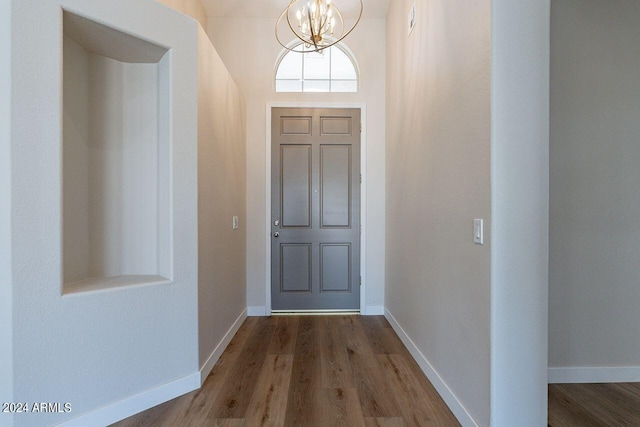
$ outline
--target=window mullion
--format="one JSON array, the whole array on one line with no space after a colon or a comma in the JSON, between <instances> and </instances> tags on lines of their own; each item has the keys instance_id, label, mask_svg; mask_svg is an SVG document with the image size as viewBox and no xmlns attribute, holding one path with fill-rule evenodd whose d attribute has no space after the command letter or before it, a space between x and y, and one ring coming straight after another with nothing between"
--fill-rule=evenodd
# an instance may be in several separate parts
<instances>
[{"instance_id":1,"label":"window mullion","mask_svg":"<svg viewBox=\"0 0 640 427\"><path fill-rule=\"evenodd\" d=\"M317 62L322 62L320 66L324 68L321 73L319 68L316 72L313 68L307 69L308 53L302 53L288 52L280 58L280 61L276 70L276 92L304 92L309 89L313 92L333 92L336 88L334 83L340 82L338 92L358 92L359 82L353 58L338 46L331 46L324 54L330 56L322 61L316 61L314 57L313 65ZM334 81L333 77L334 57L334 48L340 49L340 69L342 73L350 74L346 60L348 58L356 79L339 79ZM325 72L328 62L328 77L325 79L321 78L309 79L305 78L307 71L312 71L312 74L316 75L320 78ZM295 85L292 83L286 84L283 82L291 82L297 80L294 78L278 78L278 76L296 76L296 69L300 73L299 78L300 85ZM300 60L299 67L295 65L296 61L293 57L287 59L288 55L300 55ZM351 81L355 82L355 87L345 86L346 81ZM280 73L280 68L283 64L283 61L286 65ZM320 82L326 82L328 86L318 83ZM279 81L284 83L278 85Z\"/></svg>"}]
</instances>

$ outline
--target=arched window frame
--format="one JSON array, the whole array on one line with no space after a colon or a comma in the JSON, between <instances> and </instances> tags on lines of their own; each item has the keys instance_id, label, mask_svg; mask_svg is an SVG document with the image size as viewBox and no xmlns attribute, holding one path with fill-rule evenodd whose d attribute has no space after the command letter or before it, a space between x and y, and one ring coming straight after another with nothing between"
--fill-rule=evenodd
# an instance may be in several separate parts
<instances>
[{"instance_id":1,"label":"arched window frame","mask_svg":"<svg viewBox=\"0 0 640 427\"><path fill-rule=\"evenodd\" d=\"M286 49L281 50L275 63L273 83L273 90L280 93L357 93L360 88L360 73L359 66L354 54L344 43L341 42L334 45L333 48L339 49L349 60L355 72L355 80L337 79L331 79L331 70L329 70L329 79L321 79L316 81L324 81L329 82L329 90L305 90L305 81L315 81L310 79L304 79L304 74L301 75L299 80L301 83L300 90L278 90L278 71L283 60L288 55L306 55L301 53L292 52ZM355 90L332 90L334 86L332 83L334 81L355 81ZM288 44L288 48L293 48L301 44L297 39ZM295 81L293 78L291 81Z\"/></svg>"}]
</instances>

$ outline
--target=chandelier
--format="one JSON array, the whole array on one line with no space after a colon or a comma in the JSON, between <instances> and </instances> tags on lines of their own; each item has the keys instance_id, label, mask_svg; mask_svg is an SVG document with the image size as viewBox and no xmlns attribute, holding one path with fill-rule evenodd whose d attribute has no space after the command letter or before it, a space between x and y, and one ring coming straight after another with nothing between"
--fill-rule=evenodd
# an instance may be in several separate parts
<instances>
[{"instance_id":1,"label":"chandelier","mask_svg":"<svg viewBox=\"0 0 640 427\"><path fill-rule=\"evenodd\" d=\"M302 53L307 52L321 52L325 49L339 42L351 33L362 17L363 7L363 0L359 0L360 8L358 16L354 24L346 31L342 13L331 0L291 0L278 19L275 30L276 39L281 46L290 51ZM299 42L292 45L283 43L279 34L279 27L284 20Z\"/></svg>"}]
</instances>

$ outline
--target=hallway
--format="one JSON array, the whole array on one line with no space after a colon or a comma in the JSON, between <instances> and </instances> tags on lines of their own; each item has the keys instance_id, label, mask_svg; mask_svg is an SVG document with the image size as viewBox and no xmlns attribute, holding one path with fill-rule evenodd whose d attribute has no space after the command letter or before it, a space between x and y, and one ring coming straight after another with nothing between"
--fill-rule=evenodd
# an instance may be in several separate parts
<instances>
[{"instance_id":1,"label":"hallway","mask_svg":"<svg viewBox=\"0 0 640 427\"><path fill-rule=\"evenodd\" d=\"M119 427L144 426L223 426L294 425L317 426L340 425L353 426L455 426L459 424L406 349L384 317L380 316L297 316L249 317L228 346L202 388L113 425Z\"/></svg>"}]
</instances>

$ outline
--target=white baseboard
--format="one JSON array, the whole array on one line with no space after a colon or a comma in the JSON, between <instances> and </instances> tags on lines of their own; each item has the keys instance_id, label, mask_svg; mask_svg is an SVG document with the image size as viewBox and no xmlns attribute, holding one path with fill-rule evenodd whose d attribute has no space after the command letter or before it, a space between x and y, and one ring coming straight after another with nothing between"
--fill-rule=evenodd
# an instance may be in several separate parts
<instances>
[{"instance_id":1,"label":"white baseboard","mask_svg":"<svg viewBox=\"0 0 640 427\"><path fill-rule=\"evenodd\" d=\"M640 382L640 366L624 366L620 367L550 367L548 370L548 381L550 384L561 383L605 383L628 382Z\"/></svg>"},{"instance_id":2,"label":"white baseboard","mask_svg":"<svg viewBox=\"0 0 640 427\"><path fill-rule=\"evenodd\" d=\"M383 313L395 331L425 374L463 427L478 427L478 425L471 415L467 411L462 404L433 367L400 325L392 314L385 308Z\"/></svg>"},{"instance_id":3,"label":"white baseboard","mask_svg":"<svg viewBox=\"0 0 640 427\"><path fill-rule=\"evenodd\" d=\"M59 427L100 427L112 424L150 408L161 404L165 402L197 389L200 387L200 372L195 372L190 375L125 399L91 412L58 424Z\"/></svg>"},{"instance_id":4,"label":"white baseboard","mask_svg":"<svg viewBox=\"0 0 640 427\"><path fill-rule=\"evenodd\" d=\"M385 315L385 310L384 306L366 306L364 311L360 314L367 315Z\"/></svg>"},{"instance_id":5,"label":"white baseboard","mask_svg":"<svg viewBox=\"0 0 640 427\"><path fill-rule=\"evenodd\" d=\"M268 315L265 306L255 306L251 307L247 307L247 316L251 317L260 316L266 316Z\"/></svg>"},{"instance_id":6,"label":"white baseboard","mask_svg":"<svg viewBox=\"0 0 640 427\"><path fill-rule=\"evenodd\" d=\"M218 344L200 370L200 384L203 384L218 360L244 321L247 316L247 309L244 309L229 329L223 338Z\"/></svg>"}]
</instances>

